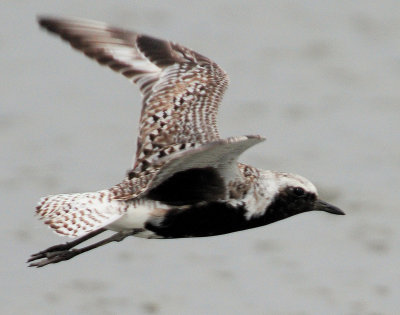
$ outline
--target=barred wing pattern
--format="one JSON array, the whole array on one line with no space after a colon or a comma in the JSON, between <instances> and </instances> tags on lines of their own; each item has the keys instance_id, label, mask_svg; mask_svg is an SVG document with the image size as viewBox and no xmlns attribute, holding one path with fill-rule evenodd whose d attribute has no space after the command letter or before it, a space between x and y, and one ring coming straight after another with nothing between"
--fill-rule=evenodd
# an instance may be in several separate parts
<instances>
[{"instance_id":1,"label":"barred wing pattern","mask_svg":"<svg viewBox=\"0 0 400 315\"><path fill-rule=\"evenodd\" d=\"M101 22L83 20L50 18L39 18L40 25L49 31L58 35L87 56L123 75L138 85L143 97L140 125L135 165L126 178L119 184L107 190L92 193L49 196L42 199L37 208L37 213L52 228L58 233L70 236L78 236L106 226L121 217L133 203L125 203L125 199L137 202L142 197L146 196L154 200L165 200L165 188L169 183L165 184L170 178L174 178L175 184L187 187L177 173L181 174L194 169L212 169L211 174L215 181L214 191L209 183L205 183L200 190L193 189L192 200L223 198L227 196L227 188L231 180L243 180L237 164L237 159L243 151L263 140L260 136L234 137L222 140L219 136L216 121L218 107L228 83L227 75L220 67L207 58L189 49L177 44L109 26ZM178 202L169 196L167 202ZM201 189L206 190L206 194L198 195Z\"/></svg>"},{"instance_id":2,"label":"barred wing pattern","mask_svg":"<svg viewBox=\"0 0 400 315\"><path fill-rule=\"evenodd\" d=\"M171 147L180 144L178 150L185 150L188 143L195 143L200 144L218 140L219 136L216 121L218 107L228 83L227 75L219 66L207 58L189 49L177 44L109 26L104 23L94 21L50 18L45 17L39 19L40 25L49 31L58 35L89 57L94 59L128 78L138 85L143 96L142 111L140 121L140 130L137 144L136 161L133 169L140 171L145 170L154 158L166 156Z\"/></svg>"}]
</instances>

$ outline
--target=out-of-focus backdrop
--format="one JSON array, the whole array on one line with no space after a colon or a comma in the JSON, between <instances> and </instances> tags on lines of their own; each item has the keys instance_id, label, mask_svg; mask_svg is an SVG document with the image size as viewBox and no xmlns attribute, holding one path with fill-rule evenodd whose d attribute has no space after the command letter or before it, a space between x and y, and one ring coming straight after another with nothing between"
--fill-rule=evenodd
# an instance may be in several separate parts
<instances>
[{"instance_id":1,"label":"out-of-focus backdrop","mask_svg":"<svg viewBox=\"0 0 400 315\"><path fill-rule=\"evenodd\" d=\"M2 0L0 14L0 169L1 209L0 314L71 314L396 314L400 307L400 183L400 2L396 0L366 1L177 1L13 1ZM269 226L219 237L181 240L146 240L133 238L95 250L70 261L40 269L27 269L25 261L31 253L66 240L54 234L33 216L38 197L49 194L100 190L119 182L130 167L134 153L141 99L137 88L120 76L77 53L59 39L39 30L35 19L38 14L91 18L181 43L215 60L230 74L231 82L220 111L219 123L222 136L257 134L265 135L268 139L245 154L242 160L258 167L300 173L316 183L323 198L346 210L347 216L335 216L322 213L303 214Z\"/></svg>"}]
</instances>

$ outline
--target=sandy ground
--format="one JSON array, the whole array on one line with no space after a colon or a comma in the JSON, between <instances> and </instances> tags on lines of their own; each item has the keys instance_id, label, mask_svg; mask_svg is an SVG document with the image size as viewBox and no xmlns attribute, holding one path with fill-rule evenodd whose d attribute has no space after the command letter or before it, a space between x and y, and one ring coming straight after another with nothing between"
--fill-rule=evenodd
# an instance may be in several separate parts
<instances>
[{"instance_id":1,"label":"sandy ground","mask_svg":"<svg viewBox=\"0 0 400 315\"><path fill-rule=\"evenodd\" d=\"M400 307L400 216L399 212L400 194L400 1L316 1L106 1L20 1L2 0L0 14L0 95L0 173L1 209L0 314L396 314ZM124 79L81 56L59 40L39 30L34 17L41 13L92 18L180 42L214 59L230 74L231 83L220 112L220 128L223 136L259 133L269 140L243 155L243 161L262 168L291 171L304 175L316 183L323 197L346 211L347 217L318 213L303 214L263 228L214 238L179 240L146 240L133 238L94 251L67 262L42 269L29 269L24 262L30 254L63 241L33 217L34 206L41 196L55 193L92 191L111 186L120 181L132 163L140 108L139 92Z\"/></svg>"}]
</instances>

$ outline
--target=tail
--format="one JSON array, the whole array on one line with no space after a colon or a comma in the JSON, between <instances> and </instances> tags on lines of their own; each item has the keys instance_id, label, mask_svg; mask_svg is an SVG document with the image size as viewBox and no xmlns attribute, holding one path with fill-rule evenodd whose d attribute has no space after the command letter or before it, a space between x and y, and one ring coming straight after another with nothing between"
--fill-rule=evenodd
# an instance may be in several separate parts
<instances>
[{"instance_id":1,"label":"tail","mask_svg":"<svg viewBox=\"0 0 400 315\"><path fill-rule=\"evenodd\" d=\"M111 192L107 190L97 191L99 192L85 193L51 195L42 198L36 208L36 212L44 222L46 224L57 233L67 236L72 237L82 236L98 229L104 227L117 219L123 215L124 206L122 201L113 200Z\"/></svg>"}]
</instances>

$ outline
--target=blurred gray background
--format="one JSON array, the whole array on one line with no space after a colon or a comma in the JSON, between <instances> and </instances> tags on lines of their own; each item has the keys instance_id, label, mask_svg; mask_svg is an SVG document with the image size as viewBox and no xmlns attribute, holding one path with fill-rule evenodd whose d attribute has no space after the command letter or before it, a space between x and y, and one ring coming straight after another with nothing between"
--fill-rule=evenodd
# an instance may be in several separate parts
<instances>
[{"instance_id":1,"label":"blurred gray background","mask_svg":"<svg viewBox=\"0 0 400 315\"><path fill-rule=\"evenodd\" d=\"M2 0L0 14L0 148L1 257L0 314L344 314L396 314L400 307L400 212L400 2L396 0L367 1L174 1L20 1ZM63 42L38 29L36 19L38 13L90 18L179 42L215 60L230 74L231 83L220 111L219 122L222 136L257 134L265 135L268 139L245 154L242 160L258 167L300 173L316 183L322 197L345 210L348 216L341 217L320 213L303 214L269 226L219 237L181 240L148 240L133 238L95 250L70 261L40 269L27 269L25 261L32 252L66 241L53 233L34 217L34 207L41 196L65 192L95 191L118 183L130 167L134 153L140 107L140 96L136 87L120 76L75 52Z\"/></svg>"}]
</instances>

